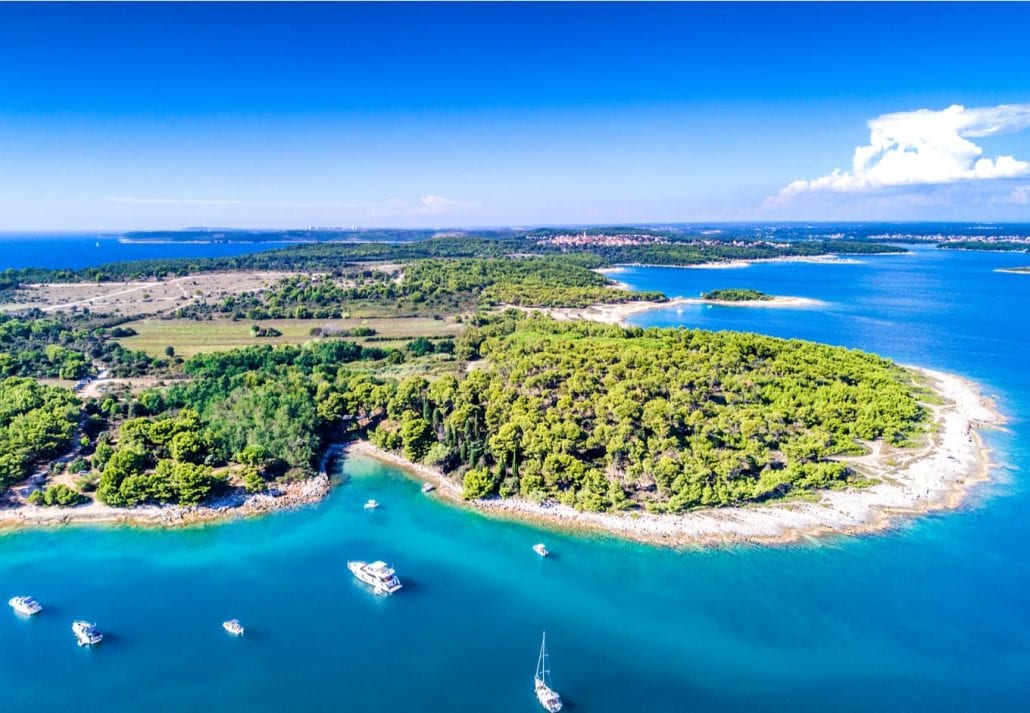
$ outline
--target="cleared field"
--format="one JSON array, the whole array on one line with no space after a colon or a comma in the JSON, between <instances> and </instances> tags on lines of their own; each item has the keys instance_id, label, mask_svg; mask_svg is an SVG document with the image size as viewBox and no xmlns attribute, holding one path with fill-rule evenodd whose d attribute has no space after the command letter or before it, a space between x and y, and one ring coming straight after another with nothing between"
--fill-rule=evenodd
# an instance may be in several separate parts
<instances>
[{"instance_id":1,"label":"cleared field","mask_svg":"<svg viewBox=\"0 0 1030 713\"><path fill-rule=\"evenodd\" d=\"M161 280L128 282L78 283L59 283L32 285L18 290L18 302L5 305L6 310L38 307L46 312L66 311L87 309L96 313L130 316L168 312L185 306L197 300L216 301L230 294L263 289L292 274L288 272L241 271L229 273L205 273Z\"/></svg>"},{"instance_id":2,"label":"cleared field","mask_svg":"<svg viewBox=\"0 0 1030 713\"><path fill-rule=\"evenodd\" d=\"M380 344L385 347L401 345L418 336L437 337L454 337L463 330L464 324L424 317L408 318L313 320L284 319L255 321L220 319L208 321L147 319L128 323L122 326L135 329L138 335L118 340L121 345L128 349L141 350L155 357L164 357L166 347L171 346L176 356L187 357L200 353L224 350L260 344L300 344L315 338L310 335L314 328L333 328L343 330L366 327L376 330L376 334L369 338L345 337L350 340L362 343ZM283 333L278 337L254 337L251 330L253 323L265 328L271 327Z\"/></svg>"}]
</instances>

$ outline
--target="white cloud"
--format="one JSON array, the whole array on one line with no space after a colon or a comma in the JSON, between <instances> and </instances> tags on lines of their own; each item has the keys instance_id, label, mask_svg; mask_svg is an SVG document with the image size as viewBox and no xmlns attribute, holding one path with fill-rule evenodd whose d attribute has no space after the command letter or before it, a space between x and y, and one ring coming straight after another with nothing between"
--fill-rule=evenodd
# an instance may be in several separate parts
<instances>
[{"instance_id":1,"label":"white cloud","mask_svg":"<svg viewBox=\"0 0 1030 713\"><path fill-rule=\"evenodd\" d=\"M1007 196L1001 198L999 202L1020 205L1030 205L1030 185L1023 185L1013 188Z\"/></svg>"},{"instance_id":2,"label":"white cloud","mask_svg":"<svg viewBox=\"0 0 1030 713\"><path fill-rule=\"evenodd\" d=\"M435 214L448 213L467 209L475 207L474 204L453 200L435 195L430 194L424 196L419 200L420 212Z\"/></svg>"},{"instance_id":3,"label":"white cloud","mask_svg":"<svg viewBox=\"0 0 1030 713\"><path fill-rule=\"evenodd\" d=\"M872 191L878 189L1012 178L1030 175L1030 163L1008 156L984 157L982 148L968 139L1019 131L1030 127L1030 103L977 108L954 105L942 110L923 109L882 115L869 121L870 137L869 144L855 148L851 170L836 169L828 175L810 180L796 180L781 190L770 202L782 204L798 194L823 192L838 193Z\"/></svg>"}]
</instances>

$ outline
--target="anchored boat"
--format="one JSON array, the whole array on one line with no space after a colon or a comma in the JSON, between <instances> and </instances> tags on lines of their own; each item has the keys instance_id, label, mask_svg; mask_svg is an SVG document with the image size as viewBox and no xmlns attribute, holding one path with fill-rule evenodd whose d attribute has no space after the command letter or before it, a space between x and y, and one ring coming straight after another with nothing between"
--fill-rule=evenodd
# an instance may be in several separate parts
<instances>
[{"instance_id":1,"label":"anchored boat","mask_svg":"<svg viewBox=\"0 0 1030 713\"><path fill-rule=\"evenodd\" d=\"M550 713L556 713L562 709L562 702L559 694L550 687L550 673L547 662L546 643L546 632L544 632L534 681L536 695L542 707Z\"/></svg>"},{"instance_id":2,"label":"anchored boat","mask_svg":"<svg viewBox=\"0 0 1030 713\"><path fill-rule=\"evenodd\" d=\"M227 621L223 622L223 628L229 633L235 636L241 636L245 633L245 629L238 619L232 619Z\"/></svg>"},{"instance_id":3,"label":"anchored boat","mask_svg":"<svg viewBox=\"0 0 1030 713\"><path fill-rule=\"evenodd\" d=\"M347 567L356 578L372 587L377 594L392 594L401 589L402 585L394 570L384 562L380 561L369 563L361 561L348 561Z\"/></svg>"},{"instance_id":4,"label":"anchored boat","mask_svg":"<svg viewBox=\"0 0 1030 713\"><path fill-rule=\"evenodd\" d=\"M95 624L84 621L75 621L72 625L72 630L77 640L79 646L90 646L98 644L103 640L103 635Z\"/></svg>"},{"instance_id":5,"label":"anchored boat","mask_svg":"<svg viewBox=\"0 0 1030 713\"><path fill-rule=\"evenodd\" d=\"M549 552L543 543L539 543L534 545L532 549L541 557L545 557L549 556Z\"/></svg>"},{"instance_id":6,"label":"anchored boat","mask_svg":"<svg viewBox=\"0 0 1030 713\"><path fill-rule=\"evenodd\" d=\"M379 508L379 503L374 499L369 499L364 505L364 509L369 510L373 510Z\"/></svg>"},{"instance_id":7,"label":"anchored boat","mask_svg":"<svg viewBox=\"0 0 1030 713\"><path fill-rule=\"evenodd\" d=\"M421 491L423 494L427 494L435 490L435 486L431 483L427 483L422 484Z\"/></svg>"},{"instance_id":8,"label":"anchored boat","mask_svg":"<svg viewBox=\"0 0 1030 713\"><path fill-rule=\"evenodd\" d=\"M16 613L26 616L32 616L42 611L42 607L32 596L17 596L9 599L9 604Z\"/></svg>"}]
</instances>

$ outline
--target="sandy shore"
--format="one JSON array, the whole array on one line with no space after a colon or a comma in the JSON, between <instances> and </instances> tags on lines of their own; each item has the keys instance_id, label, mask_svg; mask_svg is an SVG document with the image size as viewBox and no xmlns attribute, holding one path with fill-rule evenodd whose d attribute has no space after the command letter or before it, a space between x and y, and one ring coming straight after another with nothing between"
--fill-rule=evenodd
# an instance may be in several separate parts
<instances>
[{"instance_id":1,"label":"sandy shore","mask_svg":"<svg viewBox=\"0 0 1030 713\"><path fill-rule=\"evenodd\" d=\"M784 544L822 535L869 533L888 529L914 515L959 507L975 484L987 479L991 460L978 430L998 426L1004 421L990 402L982 396L976 384L957 375L910 367L923 376L942 402L930 406L936 429L919 448L891 450L876 443L868 456L844 459L858 472L879 482L869 487L817 493L815 500L795 500L757 506L704 509L677 515L659 515L642 512L620 513L585 513L560 504L540 504L519 498L479 500L464 504L492 516L532 522L556 529L598 532L652 544L672 546L712 545L738 543ZM386 453L365 442L350 445L347 452L367 455L401 467L416 478L434 483L443 497L461 503L461 487L433 468L409 462L393 453Z\"/></svg>"},{"instance_id":2,"label":"sandy shore","mask_svg":"<svg viewBox=\"0 0 1030 713\"><path fill-rule=\"evenodd\" d=\"M554 308L516 307L524 311L544 313L555 319L564 321L582 319L611 324L626 325L628 316L653 310L662 309L688 304L692 301L685 298L675 298L664 301L636 301L617 303L601 303L582 308Z\"/></svg>"},{"instance_id":3,"label":"sandy shore","mask_svg":"<svg viewBox=\"0 0 1030 713\"><path fill-rule=\"evenodd\" d=\"M703 305L713 305L731 307L754 308L798 308L803 309L823 306L827 303L819 300L809 298L790 296L775 296L771 299L739 301L717 300L698 298L689 298L681 301L686 304Z\"/></svg>"},{"instance_id":4,"label":"sandy shore","mask_svg":"<svg viewBox=\"0 0 1030 713\"><path fill-rule=\"evenodd\" d=\"M583 319L605 323L627 326L629 316L655 310L680 307L686 305L710 305L749 308L783 308L804 309L825 306L823 301L801 297L779 296L769 300L740 302L679 297L663 301L638 301L618 303L599 303L583 308L552 308L516 307L524 311L544 313L555 319L563 321Z\"/></svg>"},{"instance_id":5,"label":"sandy shore","mask_svg":"<svg viewBox=\"0 0 1030 713\"><path fill-rule=\"evenodd\" d=\"M613 268L603 268L596 271L614 272L627 267L649 267L683 269L700 269L709 270L746 268L753 264L770 263L796 263L842 265L848 265L863 264L863 261L855 258L836 255L818 255L814 256L790 256L767 258L758 258L747 260L717 260L710 262L685 265L677 265L638 263L625 263ZM900 253L882 253L887 255Z\"/></svg>"}]
</instances>

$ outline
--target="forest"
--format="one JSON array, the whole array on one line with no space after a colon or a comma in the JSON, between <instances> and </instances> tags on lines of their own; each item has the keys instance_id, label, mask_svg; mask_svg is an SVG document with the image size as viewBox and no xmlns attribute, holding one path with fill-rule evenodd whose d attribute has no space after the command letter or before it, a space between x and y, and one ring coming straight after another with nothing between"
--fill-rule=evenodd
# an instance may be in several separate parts
<instances>
[{"instance_id":1,"label":"forest","mask_svg":"<svg viewBox=\"0 0 1030 713\"><path fill-rule=\"evenodd\" d=\"M927 416L907 372L876 356L835 347L746 334L692 330L623 328L586 322L564 322L510 311L478 318L453 344L454 369L442 375L381 378L375 368L409 358L399 351L337 340L316 341L300 346L258 346L192 357L182 367L189 379L121 398L106 395L88 409L104 426L87 443L82 489L96 488L99 500L119 507L151 502L198 503L234 482L258 492L272 479L308 477L327 443L366 432L374 444L440 468L461 482L468 498L519 495L539 500L552 498L585 510L609 510L642 507L661 512L762 501L855 482L855 475L832 456L861 451L862 442L880 438L902 446L919 435ZM67 445L78 419L78 402L69 391L14 377L3 382L5 484L19 480L31 464ZM467 361L480 362L475 369L460 369Z\"/></svg>"},{"instance_id":2,"label":"forest","mask_svg":"<svg viewBox=\"0 0 1030 713\"><path fill-rule=\"evenodd\" d=\"M239 319L270 319L281 318L314 319L340 318L349 315L385 315L402 316L451 314L504 305L535 307L585 307L591 304L643 300L665 301L663 293L616 290L612 281L583 265L582 256L571 255L520 259L478 258L424 259L407 263L390 273L368 269L316 276L300 275L285 278L270 289L229 296L216 305L193 305L172 313L174 317L195 317L212 313L227 314Z\"/></svg>"},{"instance_id":3,"label":"forest","mask_svg":"<svg viewBox=\"0 0 1030 713\"><path fill-rule=\"evenodd\" d=\"M854 482L854 473L831 456L862 452L862 442L880 438L898 445L909 443L921 431L927 415L909 375L889 361L870 354L812 343L748 334L679 329L639 329L511 315L466 334L466 349L485 363L462 378L401 381L387 408L387 416L370 435L373 443L460 475L467 498L520 495L535 499L552 498L585 510L612 510L641 505L661 512L762 501Z\"/></svg>"},{"instance_id":4,"label":"forest","mask_svg":"<svg viewBox=\"0 0 1030 713\"><path fill-rule=\"evenodd\" d=\"M105 367L115 376L126 377L151 373L164 367L167 363L152 359L143 353L124 349L112 338L129 334L126 328L101 326L105 323L84 314L55 316L44 316L39 313L31 313L19 316L0 315L0 376L25 376L39 378L79 379L97 372L95 363Z\"/></svg>"},{"instance_id":5,"label":"forest","mask_svg":"<svg viewBox=\"0 0 1030 713\"><path fill-rule=\"evenodd\" d=\"M80 417L80 402L69 389L43 385L29 378L11 377L0 380L0 490L26 478L34 466L62 453L69 447Z\"/></svg>"},{"instance_id":6,"label":"forest","mask_svg":"<svg viewBox=\"0 0 1030 713\"><path fill-rule=\"evenodd\" d=\"M185 370L191 379L169 386L150 389L124 404L110 397L98 404L114 426L100 436L90 462L94 478L98 473L97 498L108 504L118 506L170 502L191 506L222 490L232 480L255 492L263 490L271 479L310 477L327 440L342 438L346 432L377 409L384 408L388 387L354 365L390 360L397 352L332 340L302 346L260 346L194 357L185 363Z\"/></svg>"}]
</instances>

